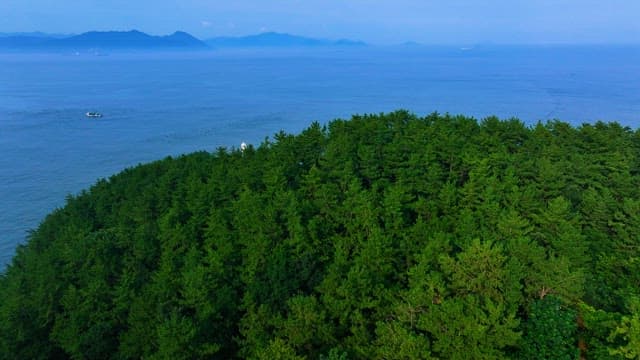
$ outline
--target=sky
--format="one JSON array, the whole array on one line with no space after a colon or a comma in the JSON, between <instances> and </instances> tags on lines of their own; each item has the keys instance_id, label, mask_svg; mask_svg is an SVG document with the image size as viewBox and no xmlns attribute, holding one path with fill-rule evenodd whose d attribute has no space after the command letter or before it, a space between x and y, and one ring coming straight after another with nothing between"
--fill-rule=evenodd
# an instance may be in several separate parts
<instances>
[{"instance_id":1,"label":"sky","mask_svg":"<svg viewBox=\"0 0 640 360\"><path fill-rule=\"evenodd\" d=\"M186 31L200 38L223 36L237 36L273 31L329 39L345 38L364 41L374 44L388 44L412 41L427 44L466 44L489 43L503 44L554 43L640 43L640 0L396 0L390 1L368 0L158 0L0 0L0 32L23 32L40 31L52 33L80 33L92 30L128 30L135 29L156 35L169 34L177 30Z\"/></svg>"}]
</instances>

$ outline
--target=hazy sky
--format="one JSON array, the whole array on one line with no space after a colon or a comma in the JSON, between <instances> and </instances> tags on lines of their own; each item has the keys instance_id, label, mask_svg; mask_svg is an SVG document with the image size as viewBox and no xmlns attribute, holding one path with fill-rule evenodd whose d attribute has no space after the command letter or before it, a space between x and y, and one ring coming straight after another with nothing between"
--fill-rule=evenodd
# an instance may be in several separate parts
<instances>
[{"instance_id":1,"label":"hazy sky","mask_svg":"<svg viewBox=\"0 0 640 360\"><path fill-rule=\"evenodd\" d=\"M166 34L178 30L184 30L202 38L225 35L244 35L267 31L277 31L317 37L358 39L373 43L391 43L408 41L463 44L483 42L508 43L640 43L640 0L395 0L391 1L363 0L340 1L336 0L64 0L0 0L0 32L42 31L60 33L79 33L91 30L123 30L136 29L154 34Z\"/></svg>"}]
</instances>

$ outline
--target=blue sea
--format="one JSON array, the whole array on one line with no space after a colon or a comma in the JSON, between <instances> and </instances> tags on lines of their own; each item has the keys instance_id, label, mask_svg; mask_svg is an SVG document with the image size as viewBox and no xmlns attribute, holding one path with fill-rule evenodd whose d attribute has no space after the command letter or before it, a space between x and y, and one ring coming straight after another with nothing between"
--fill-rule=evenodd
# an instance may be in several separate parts
<instances>
[{"instance_id":1,"label":"blue sea","mask_svg":"<svg viewBox=\"0 0 640 360\"><path fill-rule=\"evenodd\" d=\"M258 144L277 131L298 132L314 121L325 123L336 118L349 118L352 114L375 113L407 109L421 116L434 112L469 115L480 119L492 115L504 118L517 117L529 124L550 119L560 119L576 125L599 120L615 121L635 129L640 125L640 47L620 46L572 46L496 47L486 46L471 48L406 46L402 47L374 47L358 49L213 51L204 53L140 53L91 55L87 54L0 54L0 234L0 269L11 260L17 244L24 243L29 230L37 227L47 213L64 205L66 196L87 188L97 180L138 164L198 150L213 151L219 147L237 147L243 142ZM93 120L84 115L88 111L100 111L105 117Z\"/></svg>"}]
</instances>

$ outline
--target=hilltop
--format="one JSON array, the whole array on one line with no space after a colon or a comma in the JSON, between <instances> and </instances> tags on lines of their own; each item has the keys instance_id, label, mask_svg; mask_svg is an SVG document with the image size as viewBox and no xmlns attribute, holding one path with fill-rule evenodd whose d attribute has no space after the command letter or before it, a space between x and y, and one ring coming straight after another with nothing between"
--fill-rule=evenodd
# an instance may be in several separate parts
<instances>
[{"instance_id":1,"label":"hilltop","mask_svg":"<svg viewBox=\"0 0 640 360\"><path fill-rule=\"evenodd\" d=\"M433 114L421 118L400 110L391 114L355 116L350 120L336 120L323 127L315 123L297 135L280 133L256 147L196 153L130 168L69 199L64 207L51 213L31 235L0 279L0 359L72 358L77 359L471 359L631 359L640 342L640 246L640 133L613 123L586 124L576 128L558 121L528 127L516 119L502 121L492 116L479 122L468 117Z\"/></svg>"}]
</instances>

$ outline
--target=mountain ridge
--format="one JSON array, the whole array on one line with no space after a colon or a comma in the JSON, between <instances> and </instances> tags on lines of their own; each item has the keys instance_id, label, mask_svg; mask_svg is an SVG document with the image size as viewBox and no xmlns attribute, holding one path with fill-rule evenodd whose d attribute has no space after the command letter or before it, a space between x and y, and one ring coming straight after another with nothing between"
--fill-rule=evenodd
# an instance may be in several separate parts
<instances>
[{"instance_id":1,"label":"mountain ridge","mask_svg":"<svg viewBox=\"0 0 640 360\"><path fill-rule=\"evenodd\" d=\"M264 32L259 34L233 37L229 36L224 36L205 39L204 42L211 46L218 48L231 47L239 48L246 47L322 47L333 46L348 47L359 46L357 47L368 46L365 42L347 39L329 40L302 36L285 33L273 32Z\"/></svg>"},{"instance_id":2,"label":"mountain ridge","mask_svg":"<svg viewBox=\"0 0 640 360\"><path fill-rule=\"evenodd\" d=\"M83 51L91 49L117 50L119 49L130 50L134 49L157 50L165 49L170 50L190 50L207 49L208 47L204 42L183 31L177 31L169 35L160 36L150 35L137 30L127 31L91 31L80 34L62 38L43 36L23 35L0 37L0 49L21 50L68 50Z\"/></svg>"},{"instance_id":3,"label":"mountain ridge","mask_svg":"<svg viewBox=\"0 0 640 360\"><path fill-rule=\"evenodd\" d=\"M128 50L204 50L214 48L295 48L326 47L364 47L369 45L362 41L347 39L332 40L295 35L286 33L268 32L244 36L221 36L201 40L184 31L177 31L169 35L152 35L134 29L126 31L90 31L79 34L72 34L65 36L57 34L49 34L41 32L0 33L0 50L21 51L61 51Z\"/></svg>"}]
</instances>

